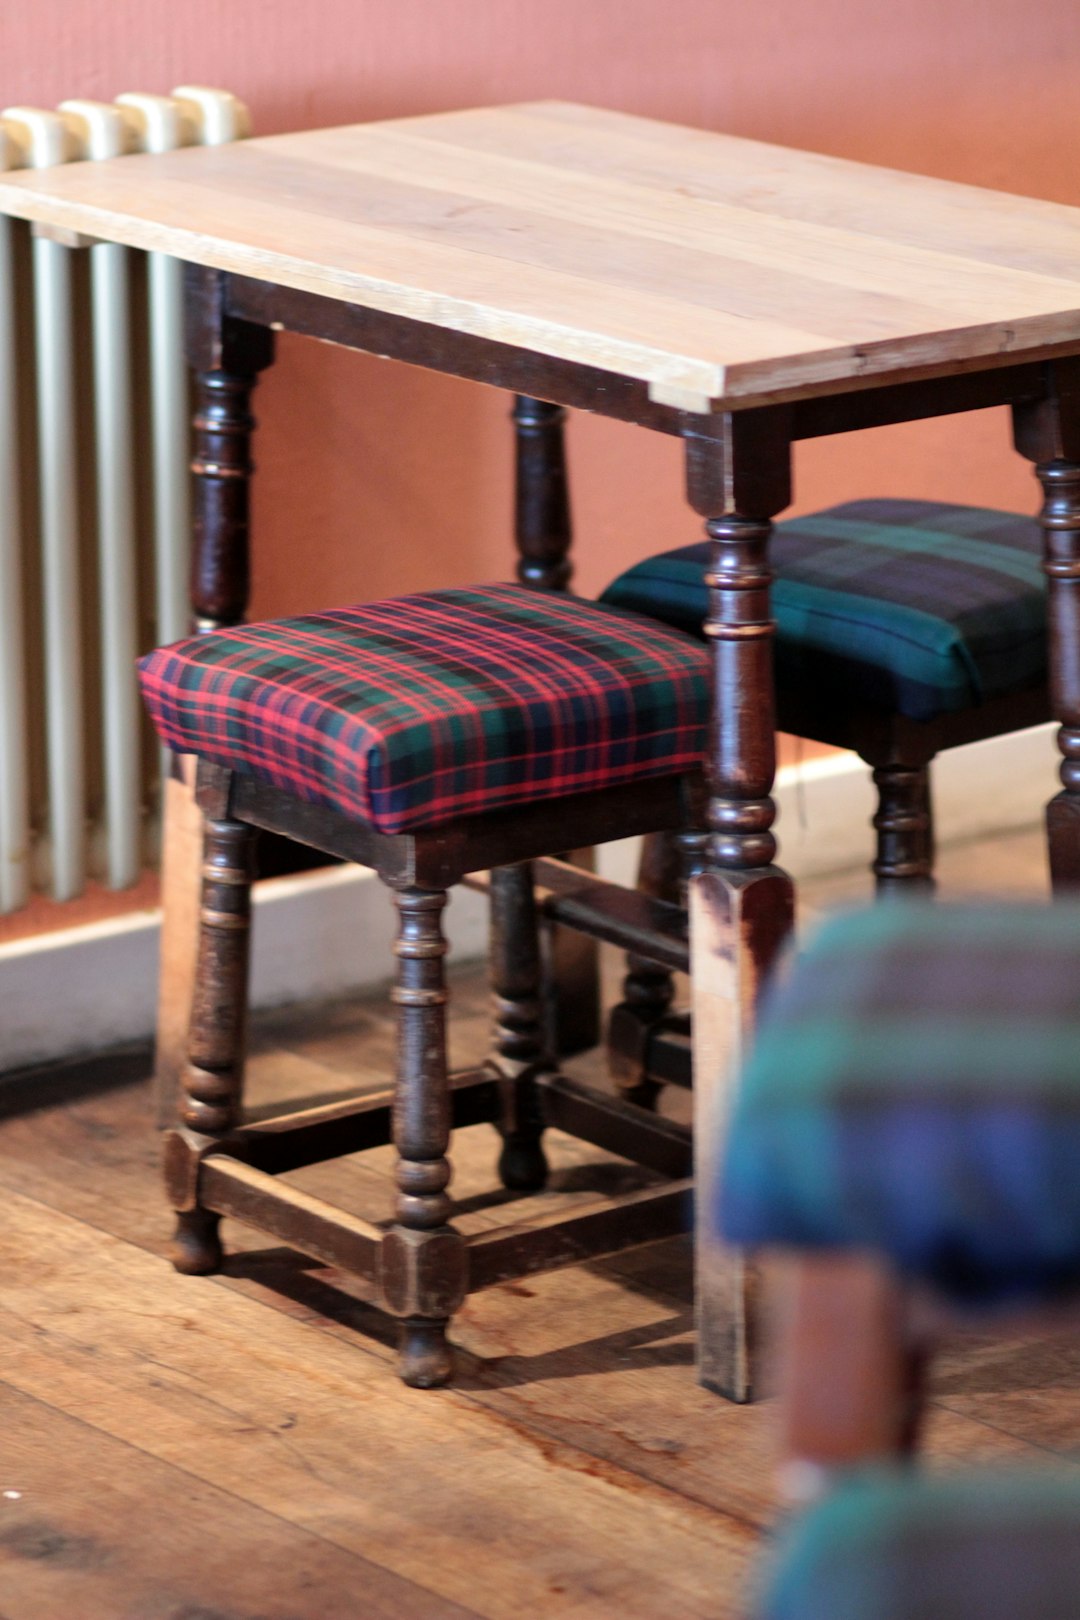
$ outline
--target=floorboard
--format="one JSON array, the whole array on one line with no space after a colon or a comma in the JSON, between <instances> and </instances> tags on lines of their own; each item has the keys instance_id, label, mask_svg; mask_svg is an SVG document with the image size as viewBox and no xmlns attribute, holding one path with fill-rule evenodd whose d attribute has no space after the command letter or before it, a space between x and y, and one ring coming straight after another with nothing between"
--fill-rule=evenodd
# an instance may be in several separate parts
<instances>
[{"instance_id":1,"label":"floorboard","mask_svg":"<svg viewBox=\"0 0 1080 1620\"><path fill-rule=\"evenodd\" d=\"M408 1392L393 1377L391 1331L358 1284L229 1223L229 1271L216 1279L177 1278L160 1257L168 1233L148 1091L118 1070L116 1086L0 1120L0 1434L0 1616L8 1620L309 1620L561 1617L694 1620L738 1615L772 1512L773 1403L738 1409L701 1390L694 1381L689 1248L681 1239L470 1296L456 1324L461 1377L450 1392ZM1080 1346L1061 1338L957 1341L938 1364L927 1434L931 1467L1068 1457L1080 1452ZM257 1022L250 1071L251 1105L262 1112L382 1083L391 1055L391 1027L380 1001L278 1011ZM1011 836L944 853L944 893L997 889L1038 893L1045 881L1038 837ZM382 1151L297 1173L298 1183L378 1219L389 1209L391 1153ZM492 1193L495 1136L481 1126L455 1138L456 1192L472 1229L515 1216L516 1201ZM553 1133L551 1206L631 1185L638 1171ZM486 990L475 971L455 980L455 1061L474 1062L485 1044ZM820 882L803 894L803 916L866 892L862 875Z\"/></svg>"}]
</instances>

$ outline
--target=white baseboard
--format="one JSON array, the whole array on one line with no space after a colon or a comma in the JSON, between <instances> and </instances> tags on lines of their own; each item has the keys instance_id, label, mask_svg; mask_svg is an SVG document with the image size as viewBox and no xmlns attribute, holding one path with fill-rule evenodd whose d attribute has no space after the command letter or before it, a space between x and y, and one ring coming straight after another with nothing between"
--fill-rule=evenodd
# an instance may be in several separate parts
<instances>
[{"instance_id":1,"label":"white baseboard","mask_svg":"<svg viewBox=\"0 0 1080 1620\"><path fill-rule=\"evenodd\" d=\"M1046 801L1057 788L1055 726L1046 725L946 751L935 761L932 770L935 821L938 844L957 842L1000 831L1039 824ZM868 767L854 754L844 753L815 758L779 771L776 793L780 862L797 880L870 865L875 839L870 825L876 798ZM599 854L599 871L612 881L631 882L636 869L639 841L631 839L606 846Z\"/></svg>"},{"instance_id":2,"label":"white baseboard","mask_svg":"<svg viewBox=\"0 0 1080 1620\"><path fill-rule=\"evenodd\" d=\"M0 947L0 1072L148 1038L153 1030L160 917L156 911L144 911L117 920L33 937ZM393 928L391 901L383 886L367 871L344 867L266 882L257 886L253 957L253 1004L260 1007L349 993L388 979ZM948 751L934 765L935 816L940 843L1036 824L1055 783L1054 727L1046 726ZM797 879L866 864L871 860L874 795L867 768L853 755L834 755L786 768L777 780L781 860ZM482 955L486 939L486 904L481 896L457 889L446 918L454 958ZM599 870L614 881L633 882L639 841L623 840L599 851Z\"/></svg>"},{"instance_id":3,"label":"white baseboard","mask_svg":"<svg viewBox=\"0 0 1080 1620\"><path fill-rule=\"evenodd\" d=\"M151 1038L154 1026L160 923L158 910L145 910L117 919L27 938L0 947L0 1072ZM252 1005L263 1008L292 1001L342 995L386 981L392 971L393 907L388 891L370 872L354 867L337 867L256 885L252 964ZM456 889L445 922L453 958L473 958L483 953L486 937L486 903L481 895Z\"/></svg>"}]
</instances>

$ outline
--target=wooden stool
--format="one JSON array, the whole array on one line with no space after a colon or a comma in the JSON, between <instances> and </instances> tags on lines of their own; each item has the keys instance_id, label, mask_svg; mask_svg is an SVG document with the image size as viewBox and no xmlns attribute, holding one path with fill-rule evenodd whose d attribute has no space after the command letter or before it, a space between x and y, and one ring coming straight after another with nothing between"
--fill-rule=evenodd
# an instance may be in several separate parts
<instances>
[{"instance_id":1,"label":"wooden stool","mask_svg":"<svg viewBox=\"0 0 1080 1620\"><path fill-rule=\"evenodd\" d=\"M1052 907L1015 904L948 906L899 903L836 917L821 929L771 998L737 1093L721 1186L708 1190L725 1236L739 1245L797 1251L785 1375L784 1486L794 1496L813 1494L836 1468L903 1455L917 1440L925 1360L942 1329L962 1323L995 1326L1076 1307L1080 1285L1080 903L1063 901Z\"/></svg>"},{"instance_id":2,"label":"wooden stool","mask_svg":"<svg viewBox=\"0 0 1080 1620\"><path fill-rule=\"evenodd\" d=\"M753 1620L995 1620L1080 1620L1080 1486L1073 1471L1062 1468L1022 1471L1011 1468L999 1473L926 1478L905 1471L875 1470L846 1481L782 1532L778 1546L771 1553L761 1595L752 1610Z\"/></svg>"},{"instance_id":3,"label":"wooden stool","mask_svg":"<svg viewBox=\"0 0 1080 1620\"><path fill-rule=\"evenodd\" d=\"M689 1133L560 1077L543 1051L531 860L576 842L588 844L695 822L700 816L700 763L709 706L708 654L696 640L621 611L517 585L432 593L290 620L217 631L156 652L141 663L143 693L164 742L200 758L198 796L207 820L199 957L182 1127L166 1140L167 1187L179 1216L173 1262L185 1272L211 1272L220 1265L219 1216L233 1215L320 1259L376 1281L387 1308L403 1320L401 1376L414 1386L438 1386L452 1373L446 1325L468 1290L688 1229L691 1220ZM240 1124L252 846L255 828L269 829L373 869L393 889L400 919L394 988L400 1034L394 1091L245 1126ZM495 1122L504 1140L498 1171L506 1187L538 1190L547 1176L540 1136L548 1122L671 1178L621 1199L466 1240L452 1225L447 1151L451 1127ZM492 868L497 1026L492 1063L467 1075L447 1076L441 915L448 887L480 868ZM274 1180L281 1173L391 1140L399 1152L396 1218L386 1231Z\"/></svg>"},{"instance_id":4,"label":"wooden stool","mask_svg":"<svg viewBox=\"0 0 1080 1620\"><path fill-rule=\"evenodd\" d=\"M940 751L1050 720L1042 530L1035 520L992 510L910 500L863 500L776 524L771 546L778 725L788 733L855 751L872 769L878 797L873 871L879 896L933 888L934 847L929 765ZM688 1020L668 1015L674 989L669 972L643 959L634 959L608 1029L613 1071L625 1095L650 1105L661 1082L690 1083ZM600 599L698 635L707 615L708 544L697 544L649 557L617 578ZM685 875L671 849L646 849L641 881L648 892L673 902Z\"/></svg>"}]
</instances>

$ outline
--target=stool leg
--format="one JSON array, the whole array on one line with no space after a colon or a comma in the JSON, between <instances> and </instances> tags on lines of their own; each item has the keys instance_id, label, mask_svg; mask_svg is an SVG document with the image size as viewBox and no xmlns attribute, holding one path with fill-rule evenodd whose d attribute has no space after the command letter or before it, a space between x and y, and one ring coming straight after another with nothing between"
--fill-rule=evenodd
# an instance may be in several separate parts
<instances>
[{"instance_id":1,"label":"stool leg","mask_svg":"<svg viewBox=\"0 0 1080 1620\"><path fill-rule=\"evenodd\" d=\"M541 968L538 926L531 863L492 869L490 902L492 979L496 1016L493 1061L501 1076L501 1131L503 1142L498 1169L503 1185L510 1190L535 1191L545 1186L549 1168L541 1144L544 1122L536 1081L537 1074L550 1066L544 1048L541 1013Z\"/></svg>"},{"instance_id":2,"label":"stool leg","mask_svg":"<svg viewBox=\"0 0 1080 1620\"><path fill-rule=\"evenodd\" d=\"M446 1338L447 1324L466 1293L467 1259L463 1237L448 1223L453 1204L446 1191L452 1171L446 1153L450 1136L451 1116L446 1057L444 959L447 947L441 931L441 915L446 902L446 892L405 888L394 895L399 915L396 982L391 996L397 1007L398 1033L397 1075L393 1113L393 1139L398 1152L396 1220L382 1247L382 1286L386 1307L402 1319L399 1373L406 1384L426 1389L447 1383L453 1371L452 1352Z\"/></svg>"},{"instance_id":3,"label":"stool leg","mask_svg":"<svg viewBox=\"0 0 1080 1620\"><path fill-rule=\"evenodd\" d=\"M238 1121L241 1108L246 1029L250 920L250 890L253 874L255 831L245 824L225 819L208 819L205 828L198 953L187 1063L184 1071L181 1116L185 1128L167 1145L167 1163L174 1166L186 1160L190 1170L186 1194L177 1208L177 1227L170 1256L176 1269L187 1274L205 1274L217 1270L223 1257L218 1233L219 1217L197 1205L197 1164L207 1147L228 1134Z\"/></svg>"},{"instance_id":4,"label":"stool leg","mask_svg":"<svg viewBox=\"0 0 1080 1620\"><path fill-rule=\"evenodd\" d=\"M674 996L674 977L670 970L636 954L627 953L622 1001L612 1009L608 1027L608 1057L611 1076L622 1098L644 1108L655 1109L661 1086L647 1074L650 1029L666 1015ZM678 845L673 834L663 833L649 835L644 839L637 886L642 892L664 900L677 901L680 893L680 857Z\"/></svg>"},{"instance_id":5,"label":"stool leg","mask_svg":"<svg viewBox=\"0 0 1080 1620\"><path fill-rule=\"evenodd\" d=\"M913 1453L921 1413L923 1354L908 1343L903 1290L882 1263L862 1254L830 1254L801 1257L794 1268L783 1349L781 1419L781 1489L789 1501L805 1501L824 1492L835 1472L863 1464L900 1459Z\"/></svg>"},{"instance_id":6,"label":"stool leg","mask_svg":"<svg viewBox=\"0 0 1080 1620\"><path fill-rule=\"evenodd\" d=\"M876 855L872 866L878 896L904 895L933 890L933 832L930 793L930 764L919 766L890 763L873 769L873 778L878 794L878 807L872 823L877 835Z\"/></svg>"}]
</instances>

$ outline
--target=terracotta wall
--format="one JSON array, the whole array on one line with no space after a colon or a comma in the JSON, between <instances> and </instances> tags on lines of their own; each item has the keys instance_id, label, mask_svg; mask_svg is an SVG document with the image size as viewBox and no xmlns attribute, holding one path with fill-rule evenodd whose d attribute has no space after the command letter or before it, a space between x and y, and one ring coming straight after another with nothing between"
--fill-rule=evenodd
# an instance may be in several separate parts
<instances>
[{"instance_id":1,"label":"terracotta wall","mask_svg":"<svg viewBox=\"0 0 1080 1620\"><path fill-rule=\"evenodd\" d=\"M54 102L71 94L110 97L120 89L166 90L181 80L222 84L248 100L261 133L512 99L568 98L1080 204L1076 125L1080 10L1074 0L801 0L308 0L97 0L39 0L33 7L6 7L0 26L0 102ZM255 610L272 613L416 587L506 574L509 506L507 401L495 393L331 349L285 340L277 367L260 387ZM801 448L797 465L798 506L884 491L993 502L1026 511L1035 499L1027 469L1010 453L1006 423L998 412L929 426L883 430ZM571 441L581 553L578 583L588 590L649 548L697 537L696 521L683 508L678 446L635 429L582 417L572 423Z\"/></svg>"}]
</instances>

